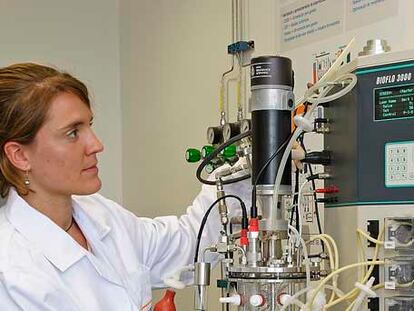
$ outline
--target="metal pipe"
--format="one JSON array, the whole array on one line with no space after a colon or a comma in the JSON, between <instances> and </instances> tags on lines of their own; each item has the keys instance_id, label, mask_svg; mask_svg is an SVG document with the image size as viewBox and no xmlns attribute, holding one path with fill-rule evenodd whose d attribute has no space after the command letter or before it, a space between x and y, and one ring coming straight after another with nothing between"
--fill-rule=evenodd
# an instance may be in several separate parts
<instances>
[{"instance_id":1,"label":"metal pipe","mask_svg":"<svg viewBox=\"0 0 414 311\"><path fill-rule=\"evenodd\" d=\"M204 311L207 310L207 287L205 286L197 286L195 287L194 302L194 310L200 311Z\"/></svg>"},{"instance_id":2,"label":"metal pipe","mask_svg":"<svg viewBox=\"0 0 414 311\"><path fill-rule=\"evenodd\" d=\"M212 252L216 252L217 250L218 249L214 246L211 246L204 248L202 252L202 256L201 259L203 263L205 260L205 255L208 251Z\"/></svg>"},{"instance_id":3,"label":"metal pipe","mask_svg":"<svg viewBox=\"0 0 414 311\"><path fill-rule=\"evenodd\" d=\"M226 226L228 223L228 210L225 199L221 200L220 200L218 204L219 213L221 218L221 222L226 228ZM221 198L226 195L225 194L222 181L219 177L216 181L217 194L217 198Z\"/></svg>"},{"instance_id":4,"label":"metal pipe","mask_svg":"<svg viewBox=\"0 0 414 311\"><path fill-rule=\"evenodd\" d=\"M235 21L236 35L235 40L238 41L239 41L239 23L238 18L239 20L239 13L238 15L239 9L239 0L236 0L235 13Z\"/></svg>"},{"instance_id":5,"label":"metal pipe","mask_svg":"<svg viewBox=\"0 0 414 311\"><path fill-rule=\"evenodd\" d=\"M238 15L239 13L239 21L238 19L239 25L238 24L239 29L239 40L237 41L242 41L244 39L243 34L243 2L242 0L238 0L239 2Z\"/></svg>"},{"instance_id":6,"label":"metal pipe","mask_svg":"<svg viewBox=\"0 0 414 311\"><path fill-rule=\"evenodd\" d=\"M220 268L221 280L224 280L226 276L226 265L227 265L225 261L221 261L220 264ZM228 296L228 292L226 288L222 287L221 288L221 297L226 297ZM222 304L221 306L221 310L224 311L229 311L229 304Z\"/></svg>"},{"instance_id":7,"label":"metal pipe","mask_svg":"<svg viewBox=\"0 0 414 311\"><path fill-rule=\"evenodd\" d=\"M194 310L203 311L207 310L207 288L210 284L210 273L211 267L210 263L202 262L197 262L194 266L195 269L194 276L195 291L194 298Z\"/></svg>"},{"instance_id":8,"label":"metal pipe","mask_svg":"<svg viewBox=\"0 0 414 311\"><path fill-rule=\"evenodd\" d=\"M238 1L236 0L232 0L232 43L234 43L235 37L235 1Z\"/></svg>"}]
</instances>

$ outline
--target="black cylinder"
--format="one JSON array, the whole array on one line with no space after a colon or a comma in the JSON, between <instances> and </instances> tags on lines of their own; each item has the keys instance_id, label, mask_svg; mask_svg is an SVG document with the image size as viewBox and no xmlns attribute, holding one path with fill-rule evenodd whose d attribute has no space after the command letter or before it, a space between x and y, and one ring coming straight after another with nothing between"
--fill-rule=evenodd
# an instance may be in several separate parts
<instances>
[{"instance_id":1,"label":"black cylinder","mask_svg":"<svg viewBox=\"0 0 414 311\"><path fill-rule=\"evenodd\" d=\"M294 83L294 80L291 61L289 58L278 56L262 56L251 59L251 85L252 87L260 85L281 85L293 87Z\"/></svg>"},{"instance_id":2,"label":"black cylinder","mask_svg":"<svg viewBox=\"0 0 414 311\"><path fill-rule=\"evenodd\" d=\"M255 182L259 172L265 164L281 145L290 135L291 113L290 111L282 110L259 110L252 112L252 156L253 160L252 165L252 181ZM266 168L259 178L257 185L270 185L275 183L276 175L284 150L281 150L272 162ZM291 162L289 158L286 165L281 182L282 185L291 185Z\"/></svg>"},{"instance_id":3,"label":"black cylinder","mask_svg":"<svg viewBox=\"0 0 414 311\"><path fill-rule=\"evenodd\" d=\"M260 171L276 151L290 135L291 131L291 112L293 101L293 92L294 79L291 60L289 58L278 56L262 56L251 59L251 77L252 99L251 105L252 113L252 180L254 183L258 177L257 185L274 185L278 169L284 150L282 150L259 176ZM291 185L291 163L289 158L284 171L281 182L282 185Z\"/></svg>"}]
</instances>

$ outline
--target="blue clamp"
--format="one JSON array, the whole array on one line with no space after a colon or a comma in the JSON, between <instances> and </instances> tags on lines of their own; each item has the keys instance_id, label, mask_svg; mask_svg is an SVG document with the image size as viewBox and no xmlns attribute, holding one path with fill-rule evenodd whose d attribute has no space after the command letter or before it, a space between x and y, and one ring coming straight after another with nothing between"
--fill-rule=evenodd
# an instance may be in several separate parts
<instances>
[{"instance_id":1,"label":"blue clamp","mask_svg":"<svg viewBox=\"0 0 414 311\"><path fill-rule=\"evenodd\" d=\"M233 43L228 46L228 54L232 54L232 55L247 51L251 49L254 49L254 41L240 41Z\"/></svg>"}]
</instances>

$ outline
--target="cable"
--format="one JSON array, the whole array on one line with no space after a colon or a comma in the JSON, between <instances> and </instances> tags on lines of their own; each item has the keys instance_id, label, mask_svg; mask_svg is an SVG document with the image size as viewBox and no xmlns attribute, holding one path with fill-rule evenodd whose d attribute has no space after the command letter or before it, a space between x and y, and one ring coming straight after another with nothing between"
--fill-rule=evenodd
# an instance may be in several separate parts
<instances>
[{"instance_id":1,"label":"cable","mask_svg":"<svg viewBox=\"0 0 414 311\"><path fill-rule=\"evenodd\" d=\"M325 243L328 249L329 259L330 257L330 262L331 272L335 271L339 269L339 254L337 246L334 239L331 236L327 234L321 234L314 237L311 237L310 241L314 240L319 239ZM337 280L338 276L333 277L333 285L332 283L333 288L337 288ZM329 303L333 301L335 297L335 292L333 291L329 300ZM333 253L332 250L331 245L333 248Z\"/></svg>"},{"instance_id":2,"label":"cable","mask_svg":"<svg viewBox=\"0 0 414 311\"><path fill-rule=\"evenodd\" d=\"M319 208L317 200L316 194L314 191L313 195L315 207L315 211L318 229L319 233L321 234L323 233L322 230L320 218ZM314 175L313 172L313 170L311 164L306 164L310 174L310 176ZM300 140L301 147L306 151L306 148L304 143L303 136L302 137ZM312 190L314 190L316 189L315 180L313 179L311 179ZM324 252L324 246L322 243L322 248Z\"/></svg>"},{"instance_id":3,"label":"cable","mask_svg":"<svg viewBox=\"0 0 414 311\"><path fill-rule=\"evenodd\" d=\"M285 311L289 305L290 306L294 301L294 300L310 291L311 289L312 291L313 287L305 287L294 294L294 295L287 299L286 303L284 304L280 310L281 311ZM331 290L338 296L340 297L344 295L344 293L339 289L327 284L325 287L326 289Z\"/></svg>"},{"instance_id":4,"label":"cable","mask_svg":"<svg viewBox=\"0 0 414 311\"><path fill-rule=\"evenodd\" d=\"M310 179L311 183L313 192L313 196L315 209L316 218L319 234L323 234L321 223L319 208L319 207L315 190L316 188L315 179ZM299 139L300 144L304 151L306 151L306 147L304 143L304 135L302 135ZM306 164L307 167L311 176L313 176L313 170L311 164ZM325 250L325 246L323 240L321 244L322 250L323 253ZM305 114L306 112L308 107L308 103L305 103Z\"/></svg>"},{"instance_id":5,"label":"cable","mask_svg":"<svg viewBox=\"0 0 414 311\"><path fill-rule=\"evenodd\" d=\"M350 92L357 82L357 77L353 74L346 74L337 78L333 82L341 80L351 79L351 82L346 87L332 95L326 96L327 92L331 90L329 86L320 93L318 98L314 98L305 96L303 102L306 100L313 104L309 111L305 114L304 118L308 120L312 114L314 109L320 104L326 102L335 100L341 97ZM277 209L278 201L279 189L286 164L290 155L290 153L294 143L302 132L304 131L304 128L298 127L294 132L289 142L281 159L277 172L276 179L274 187L273 196L273 203ZM315 85L305 93L309 93L310 90L314 91ZM334 66L337 63L338 59L334 62ZM348 46L344 51L349 49Z\"/></svg>"},{"instance_id":6,"label":"cable","mask_svg":"<svg viewBox=\"0 0 414 311\"><path fill-rule=\"evenodd\" d=\"M298 195L297 197L299 186L299 170L297 169L295 173L295 184L294 191L293 204L290 216L289 224L292 225L293 225L293 219L295 215L295 212L297 209ZM297 226L298 222L296 219L296 224Z\"/></svg>"},{"instance_id":7,"label":"cable","mask_svg":"<svg viewBox=\"0 0 414 311\"><path fill-rule=\"evenodd\" d=\"M234 143L238 141L251 135L251 131L247 131L247 132L242 133L230 139L226 142L217 147L214 151L209 154L200 164L196 172L196 176L199 181L204 184L211 185L217 184L213 181L206 180L201 177L202 171L205 167L212 160L225 148ZM235 178L228 180L223 180L223 185L225 185L241 181L250 178L250 174L248 174L243 176Z\"/></svg>"},{"instance_id":8,"label":"cable","mask_svg":"<svg viewBox=\"0 0 414 311\"><path fill-rule=\"evenodd\" d=\"M332 272L339 269L339 253L338 248L335 241L330 235L326 234L321 234L311 238L311 242L314 239L319 239L324 243L325 243L327 247L330 254L330 259L331 257L330 263L332 262L334 266L333 270L331 265L331 272ZM333 277L333 287L337 287L337 282L338 276ZM335 297L335 293L333 291L332 293L329 302L333 301ZM332 256L332 249L330 250L331 247L330 244L332 245L334 253L334 256Z\"/></svg>"},{"instance_id":9,"label":"cable","mask_svg":"<svg viewBox=\"0 0 414 311\"><path fill-rule=\"evenodd\" d=\"M306 245L300 233L294 227L290 226L287 227L296 235L296 241L294 241L297 249L300 244L302 246L302 250L305 263L306 275L306 286L309 287L310 285L310 267L309 263L308 254L307 250Z\"/></svg>"},{"instance_id":10,"label":"cable","mask_svg":"<svg viewBox=\"0 0 414 311\"><path fill-rule=\"evenodd\" d=\"M364 237L371 242L375 244L383 245L384 243L384 241L381 241L372 237L368 234L362 230L358 228L357 230L357 234L358 233Z\"/></svg>"},{"instance_id":11,"label":"cable","mask_svg":"<svg viewBox=\"0 0 414 311\"><path fill-rule=\"evenodd\" d=\"M283 149L287 144L290 139L291 139L292 133L289 136L278 148L266 162L259 171L254 182L252 189L252 198L251 217L253 218L257 218L256 193L257 195L257 184L260 178L264 171L268 166Z\"/></svg>"},{"instance_id":12,"label":"cable","mask_svg":"<svg viewBox=\"0 0 414 311\"><path fill-rule=\"evenodd\" d=\"M357 295L359 290L354 288L343 296L329 303L324 307L329 308L337 304L346 300L354 299ZM368 270L360 281L360 283L361 283L365 284L371 275L374 269L374 264L370 265ZM380 244L376 244L374 255L371 262L373 262L377 260L379 252ZM385 228L383 227L380 232L377 239L379 240L382 239L384 234Z\"/></svg>"},{"instance_id":13,"label":"cable","mask_svg":"<svg viewBox=\"0 0 414 311\"><path fill-rule=\"evenodd\" d=\"M328 239L325 237L319 236L315 236L317 237L312 237L306 242L309 243L315 240L317 240L324 241L327 247L328 254L329 258L329 263L331 271L334 271L335 269L336 259L334 255L334 253Z\"/></svg>"},{"instance_id":14,"label":"cable","mask_svg":"<svg viewBox=\"0 0 414 311\"><path fill-rule=\"evenodd\" d=\"M319 233L321 234L323 233L321 225L320 215L318 203L317 201L316 192L313 192L313 195L315 207L315 211L317 223ZM313 178L311 181L313 191L314 190L316 189L315 181ZM311 165L307 163L310 174L313 175L313 171ZM322 243L322 249L324 249L324 245Z\"/></svg>"},{"instance_id":15,"label":"cable","mask_svg":"<svg viewBox=\"0 0 414 311\"><path fill-rule=\"evenodd\" d=\"M244 203L241 199L241 198L235 195L224 195L213 202L207 210L201 222L199 231L197 237L195 254L194 261L195 264L198 260L198 256L201 238L207 219L211 211L216 204L220 201L226 198L233 198L237 199L240 203L240 204L242 211L242 227L243 229L247 229L248 222L247 217L247 211Z\"/></svg>"},{"instance_id":16,"label":"cable","mask_svg":"<svg viewBox=\"0 0 414 311\"><path fill-rule=\"evenodd\" d=\"M338 274L342 272L356 267L367 266L382 265L386 263L383 261L369 261L367 262L363 262L351 264L343 267L331 273L324 279L319 283L309 301L309 308L312 308L315 299L318 293L329 280ZM326 308L329 306L325 306Z\"/></svg>"},{"instance_id":17,"label":"cable","mask_svg":"<svg viewBox=\"0 0 414 311\"><path fill-rule=\"evenodd\" d=\"M306 179L302 184L299 189L298 196L298 205L297 203L298 218L299 234L302 235L302 216L303 218L301 211L301 198L303 194L303 192L302 194L304 188L308 182Z\"/></svg>"}]
</instances>

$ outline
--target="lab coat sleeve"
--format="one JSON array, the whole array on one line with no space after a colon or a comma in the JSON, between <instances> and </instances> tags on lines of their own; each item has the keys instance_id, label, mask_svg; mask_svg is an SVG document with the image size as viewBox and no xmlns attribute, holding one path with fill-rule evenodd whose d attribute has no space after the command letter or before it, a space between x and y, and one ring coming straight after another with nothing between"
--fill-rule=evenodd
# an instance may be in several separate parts
<instances>
[{"instance_id":1,"label":"lab coat sleeve","mask_svg":"<svg viewBox=\"0 0 414 311\"><path fill-rule=\"evenodd\" d=\"M186 213L180 217L173 216L159 217L153 219L138 217L128 217L131 238L139 261L149 269L152 287L164 287L163 279L180 268L193 263L196 244L196 239L202 218L209 207L216 199L216 186L211 186L203 185L201 192L197 195L190 207L188 207ZM200 247L200 251L206 246L217 242L219 237L219 233L222 227L218 211L215 207L210 214L203 233ZM250 179L225 186L225 193L239 196L245 203L248 210L250 206L251 188ZM240 215L241 211L239 202L231 197L226 200L230 216L235 215Z\"/></svg>"},{"instance_id":2,"label":"lab coat sleeve","mask_svg":"<svg viewBox=\"0 0 414 311\"><path fill-rule=\"evenodd\" d=\"M174 216L164 217L159 217L152 220L147 219L143 220L152 237L151 242L145 252L143 253L145 262L150 267L152 286L159 287L165 286L162 280L169 274L181 267L193 263L195 253L196 239L203 216L212 203L217 199L215 186L209 186L203 185L202 190L194 200L191 206L187 208L186 214L178 218ZM219 233L222 227L217 207L213 209L210 214L203 233L200 248L200 252L207 246L216 243L219 238ZM247 209L250 205L250 201L251 191L250 180L246 180L226 187L225 186L226 194L233 194L238 196L245 202ZM226 199L230 215L240 215L241 211L239 202L232 198Z\"/></svg>"},{"instance_id":3,"label":"lab coat sleeve","mask_svg":"<svg viewBox=\"0 0 414 311\"><path fill-rule=\"evenodd\" d=\"M8 290L6 288L2 275L0 275L0 310L15 311L19 311L23 310L23 309L19 307L9 294Z\"/></svg>"}]
</instances>

